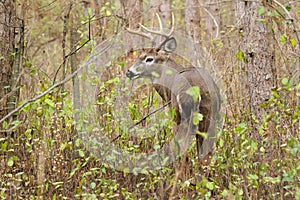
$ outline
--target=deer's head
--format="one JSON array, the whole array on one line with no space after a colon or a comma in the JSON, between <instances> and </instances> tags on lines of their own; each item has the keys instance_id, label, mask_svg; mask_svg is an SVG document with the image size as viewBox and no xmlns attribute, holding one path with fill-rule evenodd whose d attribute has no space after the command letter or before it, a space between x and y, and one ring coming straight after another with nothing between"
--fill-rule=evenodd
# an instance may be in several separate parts
<instances>
[{"instance_id":1,"label":"deer's head","mask_svg":"<svg viewBox=\"0 0 300 200\"><path fill-rule=\"evenodd\" d=\"M126 74L127 77L131 79L136 79L141 77L145 77L150 78L157 76L160 72L161 65L167 62L171 53L175 51L177 44L175 38L170 36L174 33L174 17L172 14L172 27L169 33L165 33L163 30L161 20L157 14L158 21L160 26L160 31L155 31L146 27L139 23L140 29L136 31L137 30L126 29L131 33L140 35L149 39L154 43L154 35L162 36L165 38L160 44L155 47L149 49L143 50L142 54L140 55L138 59L129 69Z\"/></svg>"},{"instance_id":2,"label":"deer's head","mask_svg":"<svg viewBox=\"0 0 300 200\"><path fill-rule=\"evenodd\" d=\"M166 63L169 57L169 54L173 52L176 48L176 42L175 38L171 37L166 39L159 48L152 48L145 51L140 55L138 59L129 69L126 74L127 77L131 79L135 79L141 77L145 77L150 78L157 75L157 73L160 73L160 66L165 63Z\"/></svg>"}]
</instances>

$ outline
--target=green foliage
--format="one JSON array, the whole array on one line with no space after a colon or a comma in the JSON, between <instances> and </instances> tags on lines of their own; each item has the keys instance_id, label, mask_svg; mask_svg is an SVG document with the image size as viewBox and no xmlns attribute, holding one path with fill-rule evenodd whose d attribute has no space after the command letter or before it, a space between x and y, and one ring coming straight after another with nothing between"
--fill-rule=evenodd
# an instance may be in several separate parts
<instances>
[{"instance_id":1,"label":"green foliage","mask_svg":"<svg viewBox=\"0 0 300 200\"><path fill-rule=\"evenodd\" d=\"M236 53L236 58L240 61L244 61L246 64L248 62L246 57L245 56L243 51L239 50L237 54Z\"/></svg>"},{"instance_id":2,"label":"green foliage","mask_svg":"<svg viewBox=\"0 0 300 200\"><path fill-rule=\"evenodd\" d=\"M300 199L300 165L299 156L300 152L299 113L300 86L298 73L299 63L299 48L298 33L292 26L299 24L299 16L293 15L293 23L280 6L273 9L267 6L260 6L257 11L261 21L270 28L268 35L276 40L271 43L274 53L275 84L271 91L272 96L260 108L268 110L261 122L250 112L247 104L249 100L243 91L247 75L239 64L247 62L248 53L239 49L240 42L236 35L244 35L238 27L230 27L220 22L220 37L207 42L214 46L211 55L220 67L222 76L226 82L226 92L228 96L226 122L222 130L218 134L216 146L209 164L201 164L197 158L195 141L178 161L158 170L143 169L142 173L130 173L129 169L118 171L87 151L84 140L77 134L71 93L72 83L68 81L64 86L64 91L60 87L41 98L26 105L9 121L5 121L1 124L0 143L0 199L168 199L172 193L175 199ZM97 119L101 127L101 131L119 147L132 153L145 153L159 150L173 138L176 125L173 121L176 116L175 109L166 108L153 114L141 121L148 114L160 109L165 102L150 87L143 85L132 92L122 112L115 112L116 100L124 90L117 90L122 86L125 91L131 90L131 84L124 79L124 72L131 63L125 57L106 63L106 68L108 75L98 80L97 110ZM62 40L64 21L70 1L29 1L19 6L27 8L24 12L26 28L24 45L26 54L20 78L20 104L28 99L48 89L54 80L62 80ZM119 31L120 26L124 26L128 19L121 14L118 2L106 2L98 9L94 8L95 4L74 2L67 25L67 52L75 50L69 47L69 31L76 30L78 37L75 42L77 48L91 39L86 47L76 54L78 63L88 55L93 47L104 38ZM176 29L183 29L185 2L176 0L171 2L176 15ZM199 101L200 88L192 87L187 92L195 101ZM198 125L205 116L197 112L193 117L193 123ZM253 122L259 124L260 139L254 138ZM300 15L300 9L291 4L286 10ZM222 17L229 17L228 6L221 9ZM83 74L82 82L88 80L87 74ZM130 127L132 132L141 137L136 137L129 132ZM207 133L196 133L205 137ZM148 5L150 1L145 1L143 6ZM136 59L137 51L131 59ZM88 37L90 28L92 38ZM209 35L202 31L200 35ZM10 85L2 87L7 90ZM201 40L202 45L207 41ZM64 72L69 73L68 67ZM66 64L70 61L67 57Z\"/></svg>"},{"instance_id":3,"label":"green foliage","mask_svg":"<svg viewBox=\"0 0 300 200\"><path fill-rule=\"evenodd\" d=\"M194 113L193 116L193 123L194 125L198 125L200 121L204 120L203 119L203 115L200 113Z\"/></svg>"},{"instance_id":4,"label":"green foliage","mask_svg":"<svg viewBox=\"0 0 300 200\"><path fill-rule=\"evenodd\" d=\"M192 97L194 101L195 102L199 102L200 98L199 100L200 96L200 88L197 86L193 86L189 88L186 90L186 92L187 94L191 96L192 96Z\"/></svg>"},{"instance_id":5,"label":"green foliage","mask_svg":"<svg viewBox=\"0 0 300 200\"><path fill-rule=\"evenodd\" d=\"M263 6L259 6L258 11L258 15L261 15L265 13L265 7Z\"/></svg>"}]
</instances>

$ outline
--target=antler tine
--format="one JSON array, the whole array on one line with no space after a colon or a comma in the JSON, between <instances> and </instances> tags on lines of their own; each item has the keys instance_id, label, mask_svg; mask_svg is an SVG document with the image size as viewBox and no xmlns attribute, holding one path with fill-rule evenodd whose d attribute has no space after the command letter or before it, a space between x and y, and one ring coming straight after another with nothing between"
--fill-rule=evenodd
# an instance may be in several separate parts
<instances>
[{"instance_id":1,"label":"antler tine","mask_svg":"<svg viewBox=\"0 0 300 200\"><path fill-rule=\"evenodd\" d=\"M156 14L159 24L160 30L162 33L163 29L162 22L160 17L157 12Z\"/></svg>"},{"instance_id":2,"label":"antler tine","mask_svg":"<svg viewBox=\"0 0 300 200\"><path fill-rule=\"evenodd\" d=\"M174 15L172 12L172 22L171 22L172 24L171 31L168 33L163 32L163 29L161 20L158 14L156 13L158 20L160 28L160 30L159 31L155 31L148 28L141 24L140 23L141 28L142 28L146 31L150 33L163 36L168 37L169 37L173 34L174 30Z\"/></svg>"},{"instance_id":3,"label":"antler tine","mask_svg":"<svg viewBox=\"0 0 300 200\"><path fill-rule=\"evenodd\" d=\"M169 34L168 35L169 38L173 33L175 28L175 19L173 11L171 14L172 16L171 15L172 19L171 23L172 25L171 30Z\"/></svg>"},{"instance_id":4,"label":"antler tine","mask_svg":"<svg viewBox=\"0 0 300 200\"><path fill-rule=\"evenodd\" d=\"M150 34L162 35L160 36L169 37L173 34L174 30L174 26L175 22L173 11L172 13L172 23L171 21L172 26L170 31L169 33L165 33L163 30L163 27L162 22L160 17L157 12L156 14L158 21L160 29L159 31L155 31L150 29L150 28L145 27L143 24L139 23L139 29L137 30L131 30L130 28L126 28L128 32L142 36L147 38L151 40L152 41L154 41L154 37ZM142 29L146 31L147 33L143 32Z\"/></svg>"},{"instance_id":5,"label":"antler tine","mask_svg":"<svg viewBox=\"0 0 300 200\"><path fill-rule=\"evenodd\" d=\"M129 28L126 28L127 31L133 34L139 35L147 38L151 40L152 42L153 38L150 34L149 34L142 32L141 28L143 25L139 23L140 28L137 30L133 30Z\"/></svg>"}]
</instances>

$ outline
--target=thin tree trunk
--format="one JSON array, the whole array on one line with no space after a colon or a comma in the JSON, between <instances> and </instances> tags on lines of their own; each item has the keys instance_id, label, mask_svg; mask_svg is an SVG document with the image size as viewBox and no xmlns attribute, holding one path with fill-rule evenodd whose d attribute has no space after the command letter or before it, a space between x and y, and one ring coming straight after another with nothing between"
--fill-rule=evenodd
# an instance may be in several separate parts
<instances>
[{"instance_id":1,"label":"thin tree trunk","mask_svg":"<svg viewBox=\"0 0 300 200\"><path fill-rule=\"evenodd\" d=\"M171 23L170 23L172 19L171 0L162 0L164 1L158 0L151 0L150 2L149 0L150 10L149 9L148 13L151 13L152 25L156 19L155 13L156 14L157 12L161 18L163 27L165 28L169 28L171 27Z\"/></svg>"},{"instance_id":2,"label":"thin tree trunk","mask_svg":"<svg viewBox=\"0 0 300 200\"><path fill-rule=\"evenodd\" d=\"M13 96L14 96L13 87L14 76L18 74L13 75L14 69L14 56L13 58L14 52L15 37L16 23L16 17L15 2L11 0L5 0L0 2L0 64L1 68L0 79L0 118L4 117L8 112L10 110L14 108L15 104Z\"/></svg>"},{"instance_id":3,"label":"thin tree trunk","mask_svg":"<svg viewBox=\"0 0 300 200\"><path fill-rule=\"evenodd\" d=\"M261 141L259 130L265 114L269 112L269 108L263 108L261 105L265 103L269 99L271 94L270 91L274 83L274 79L272 71L273 63L273 57L271 49L270 50L271 42L268 36L268 30L265 22L258 20L265 17L262 15L258 15L257 10L261 4L253 1L254 2L245 2L245 15L243 19L243 24L242 28L243 36L243 40L241 48L244 54L245 68L248 74L248 78L250 101L250 107L251 113L256 117L257 121L253 120L253 136L257 141Z\"/></svg>"},{"instance_id":4,"label":"thin tree trunk","mask_svg":"<svg viewBox=\"0 0 300 200\"><path fill-rule=\"evenodd\" d=\"M94 27L97 31L95 32L97 32L97 36L99 36L102 42L103 39L105 39L105 25L106 25L101 18L101 14L100 11L103 4L101 0L93 0L92 3L92 7L94 10L96 21L96 26Z\"/></svg>"},{"instance_id":5,"label":"thin tree trunk","mask_svg":"<svg viewBox=\"0 0 300 200\"><path fill-rule=\"evenodd\" d=\"M170 28L171 24L168 22L171 22L172 18L171 15L172 17L171 6L171 0L163 0L165 1L160 1L161 3L159 7L159 13L161 14L163 21L163 27L168 28Z\"/></svg>"},{"instance_id":6,"label":"thin tree trunk","mask_svg":"<svg viewBox=\"0 0 300 200\"><path fill-rule=\"evenodd\" d=\"M129 20L129 27L133 28L138 28L138 24L141 22L142 16L142 0L129 0L125 1L121 1L123 10L123 15L124 13L125 18Z\"/></svg>"},{"instance_id":7,"label":"thin tree trunk","mask_svg":"<svg viewBox=\"0 0 300 200\"><path fill-rule=\"evenodd\" d=\"M189 62L195 64L199 62L197 54L198 54L197 50L195 49L195 45L199 45L201 40L201 25L200 6L198 0L186 0L185 3L185 20L186 28L190 44L186 46L188 46L187 52L188 52L190 58Z\"/></svg>"},{"instance_id":8,"label":"thin tree trunk","mask_svg":"<svg viewBox=\"0 0 300 200\"><path fill-rule=\"evenodd\" d=\"M273 44L271 34L268 29L268 21L266 17L263 13L258 13L259 7L264 6L261 2L251 1L245 1L244 5L238 4L239 9L244 7L244 15L241 19L241 24L239 32L242 37L241 40L241 50L243 53L243 60L246 78L245 80L248 87L249 95L249 99L250 117L252 125L252 130L251 137L258 143L258 149L264 148L266 151L263 153L259 151L254 155L256 162L263 163L268 163L271 167L272 163L272 157L268 147L269 143L263 143L264 137L262 126L265 116L270 112L271 108L262 106L271 98L271 89L274 85L274 79L273 68L274 62L272 46ZM256 198L262 197L262 191L266 190L266 186L261 182L262 178L259 176Z\"/></svg>"},{"instance_id":9,"label":"thin tree trunk","mask_svg":"<svg viewBox=\"0 0 300 200\"><path fill-rule=\"evenodd\" d=\"M193 41L198 42L200 41L201 37L201 25L200 6L197 0L186 0L185 3L185 17L186 29L189 36Z\"/></svg>"},{"instance_id":10,"label":"thin tree trunk","mask_svg":"<svg viewBox=\"0 0 300 200\"><path fill-rule=\"evenodd\" d=\"M211 40L213 38L217 38L219 37L220 21L221 23L220 9L219 0L210 0L205 2L206 5L204 9L206 10L203 13L205 20L206 39Z\"/></svg>"},{"instance_id":11,"label":"thin tree trunk","mask_svg":"<svg viewBox=\"0 0 300 200\"><path fill-rule=\"evenodd\" d=\"M75 51L76 47L76 41L78 40L77 25L75 22L76 22L76 14L73 12L70 17L70 45L71 51ZM77 75L76 75L72 78L73 88L73 109L75 110L80 108L80 88L79 79ZM71 72L74 73L77 69L78 68L77 63L76 52L74 52L70 57L70 62ZM74 116L77 121L78 118L78 113L75 112L75 116Z\"/></svg>"}]
</instances>

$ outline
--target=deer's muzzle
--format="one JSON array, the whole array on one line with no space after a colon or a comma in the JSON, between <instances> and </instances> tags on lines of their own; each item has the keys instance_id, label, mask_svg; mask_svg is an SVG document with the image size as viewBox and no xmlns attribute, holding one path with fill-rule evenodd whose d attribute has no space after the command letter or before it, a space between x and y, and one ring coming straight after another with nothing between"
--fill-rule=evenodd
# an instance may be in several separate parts
<instances>
[{"instance_id":1,"label":"deer's muzzle","mask_svg":"<svg viewBox=\"0 0 300 200\"><path fill-rule=\"evenodd\" d=\"M138 78L139 74L135 74L135 73L129 70L126 72L126 76L130 79L132 80Z\"/></svg>"}]
</instances>

